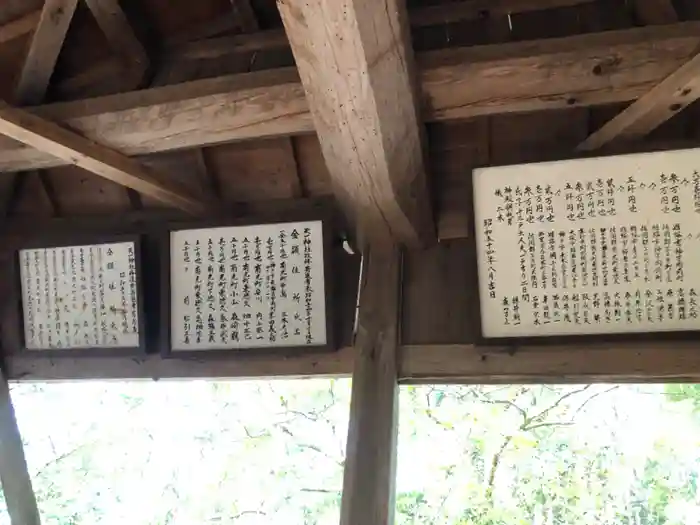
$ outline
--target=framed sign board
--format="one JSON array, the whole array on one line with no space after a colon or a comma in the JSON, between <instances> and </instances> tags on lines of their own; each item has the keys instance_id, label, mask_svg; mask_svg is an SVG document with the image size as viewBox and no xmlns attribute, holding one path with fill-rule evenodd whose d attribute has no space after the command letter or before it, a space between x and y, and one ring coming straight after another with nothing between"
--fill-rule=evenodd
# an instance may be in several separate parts
<instances>
[{"instance_id":1,"label":"framed sign board","mask_svg":"<svg viewBox=\"0 0 700 525\"><path fill-rule=\"evenodd\" d=\"M70 354L77 350L91 353L131 350L145 350L144 321L139 267L140 251L138 237L129 237L105 243L87 244L70 244L25 248L18 251L23 349L27 351L50 351L57 355Z\"/></svg>"},{"instance_id":2,"label":"framed sign board","mask_svg":"<svg viewBox=\"0 0 700 525\"><path fill-rule=\"evenodd\" d=\"M684 150L478 169L473 172L473 182L482 338L494 338L680 332L700 330L698 295L700 291L700 149Z\"/></svg>"},{"instance_id":3,"label":"framed sign board","mask_svg":"<svg viewBox=\"0 0 700 525\"><path fill-rule=\"evenodd\" d=\"M171 231L169 235L168 286L162 287L169 292L168 319L168 352L179 353L185 352L276 349L281 348L327 348L332 346L331 325L328 305L330 286L328 259L330 252L328 227L322 220L264 224L221 226Z\"/></svg>"}]
</instances>

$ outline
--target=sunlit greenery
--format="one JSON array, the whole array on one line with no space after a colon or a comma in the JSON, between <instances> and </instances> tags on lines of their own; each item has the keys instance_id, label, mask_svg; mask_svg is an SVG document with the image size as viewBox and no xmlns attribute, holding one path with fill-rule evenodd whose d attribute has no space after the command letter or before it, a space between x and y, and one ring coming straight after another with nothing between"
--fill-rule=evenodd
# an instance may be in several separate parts
<instances>
[{"instance_id":1,"label":"sunlit greenery","mask_svg":"<svg viewBox=\"0 0 700 525\"><path fill-rule=\"evenodd\" d=\"M338 524L350 391L350 380L319 379L294 381L35 384L13 385L12 392L44 525L97 524L192 525L205 523L248 525ZM405 525L700 525L700 389L692 385L576 385L568 386L437 386L401 387L396 524ZM10 521L0 506L0 525Z\"/></svg>"}]
</instances>

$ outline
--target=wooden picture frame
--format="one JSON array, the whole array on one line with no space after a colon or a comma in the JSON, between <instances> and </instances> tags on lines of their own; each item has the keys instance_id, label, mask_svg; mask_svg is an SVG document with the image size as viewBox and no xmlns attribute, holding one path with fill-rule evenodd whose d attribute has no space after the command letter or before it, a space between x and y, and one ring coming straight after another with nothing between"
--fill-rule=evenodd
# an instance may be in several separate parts
<instances>
[{"instance_id":1,"label":"wooden picture frame","mask_svg":"<svg viewBox=\"0 0 700 525\"><path fill-rule=\"evenodd\" d=\"M160 265L160 350L163 357L208 359L206 358L231 358L237 356L261 356L273 354L297 355L301 353L333 351L337 349L334 331L335 324L333 302L334 281L332 267L333 238L335 221L332 212L325 203L319 203L308 209L286 212L254 215L249 217L228 219L222 218L192 221L172 222L161 236L159 252L161 256ZM171 239L171 234L178 231L204 229L210 229L301 222L322 221L325 323L326 343L322 345L293 345L287 346L251 347L181 350L174 350L172 343Z\"/></svg>"},{"instance_id":2,"label":"wooden picture frame","mask_svg":"<svg viewBox=\"0 0 700 525\"><path fill-rule=\"evenodd\" d=\"M15 319L8 319L8 328L3 334L3 345L7 350L7 355L20 354L26 356L61 358L92 357L109 357L131 355L141 355L147 352L148 343L144 288L142 266L142 236L138 234L55 233L33 238L28 242L19 244L13 251L12 273L11 278L13 280L12 293L10 300L11 308L7 315ZM118 243L134 243L136 306L137 312L138 346L105 347L101 346L58 349L28 349L25 339L24 309L22 288L20 254L23 250L54 249L69 247L106 245Z\"/></svg>"},{"instance_id":3,"label":"wooden picture frame","mask_svg":"<svg viewBox=\"0 0 700 525\"><path fill-rule=\"evenodd\" d=\"M468 204L471 211L471 219L469 225L470 248L475 258L475 264L470 282L477 291L475 302L475 310L477 314L473 322L473 331L476 345L507 347L515 349L529 345L559 345L569 343L631 342L654 341L680 341L697 340L700 335L700 328L651 331L641 331L577 334L530 335L496 336L485 336L483 328L482 294L483 294L480 271L482 272L479 256L479 239L477 209L476 205L477 193L474 177L474 170L469 175L469 185ZM628 157L642 154L631 153L622 155L602 155L593 157L562 159L566 161L593 160L617 157ZM679 287L677 284L661 282L659 288ZM521 167L527 165L521 164L500 166L483 166L484 168L501 167ZM542 163L531 163L535 165L555 163L560 161L549 161ZM644 154L669 153L666 150ZM538 183L534 180L533 185Z\"/></svg>"}]
</instances>

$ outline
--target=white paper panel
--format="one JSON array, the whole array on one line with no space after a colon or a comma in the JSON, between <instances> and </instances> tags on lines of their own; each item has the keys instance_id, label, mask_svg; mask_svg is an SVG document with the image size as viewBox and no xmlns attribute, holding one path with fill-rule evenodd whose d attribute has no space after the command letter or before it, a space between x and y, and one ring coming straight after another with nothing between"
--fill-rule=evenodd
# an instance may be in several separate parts
<instances>
[{"instance_id":1,"label":"white paper panel","mask_svg":"<svg viewBox=\"0 0 700 525\"><path fill-rule=\"evenodd\" d=\"M478 169L474 173L475 217L481 308L482 335L487 337L534 336L676 331L699 329L698 294L700 281L700 149Z\"/></svg>"},{"instance_id":2,"label":"white paper panel","mask_svg":"<svg viewBox=\"0 0 700 525\"><path fill-rule=\"evenodd\" d=\"M173 351L303 346L318 346L327 344L322 221L311 221L191 230L171 232L171 342Z\"/></svg>"},{"instance_id":3,"label":"white paper panel","mask_svg":"<svg viewBox=\"0 0 700 525\"><path fill-rule=\"evenodd\" d=\"M139 347L139 329L137 301L135 247L133 242L21 250L19 254L23 309L25 343L28 350L54 349Z\"/></svg>"}]
</instances>

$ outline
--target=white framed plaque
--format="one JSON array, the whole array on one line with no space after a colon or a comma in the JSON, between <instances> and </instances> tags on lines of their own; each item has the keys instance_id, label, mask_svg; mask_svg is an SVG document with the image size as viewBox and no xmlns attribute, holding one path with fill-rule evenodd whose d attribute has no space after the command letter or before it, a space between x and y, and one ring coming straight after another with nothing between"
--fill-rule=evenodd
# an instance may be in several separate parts
<instances>
[{"instance_id":1,"label":"white framed plaque","mask_svg":"<svg viewBox=\"0 0 700 525\"><path fill-rule=\"evenodd\" d=\"M117 242L25 248L18 251L22 321L23 348L28 351L55 351L88 350L92 351L107 350L141 349L145 347L143 335L143 319L138 267L139 243L135 237Z\"/></svg>"},{"instance_id":2,"label":"white framed plaque","mask_svg":"<svg viewBox=\"0 0 700 525\"><path fill-rule=\"evenodd\" d=\"M330 322L327 306L328 269L326 265L328 235L321 220L213 227L171 231L169 241L169 352L285 348L326 347L330 345Z\"/></svg>"},{"instance_id":3,"label":"white framed plaque","mask_svg":"<svg viewBox=\"0 0 700 525\"><path fill-rule=\"evenodd\" d=\"M491 338L678 332L700 330L698 298L700 291L700 149L672 151L476 169L473 173L474 205L482 338Z\"/></svg>"}]
</instances>

